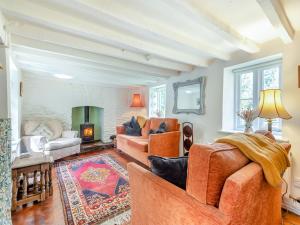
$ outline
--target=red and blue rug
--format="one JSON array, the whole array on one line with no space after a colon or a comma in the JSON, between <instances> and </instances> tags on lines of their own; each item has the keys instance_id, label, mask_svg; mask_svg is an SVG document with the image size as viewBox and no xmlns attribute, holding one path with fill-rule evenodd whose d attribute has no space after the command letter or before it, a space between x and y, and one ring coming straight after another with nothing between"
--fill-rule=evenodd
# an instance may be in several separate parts
<instances>
[{"instance_id":1,"label":"red and blue rug","mask_svg":"<svg viewBox=\"0 0 300 225\"><path fill-rule=\"evenodd\" d=\"M59 162L56 164L56 168L62 199L65 211L66 223L69 225L73 225L126 224L130 219L130 202L128 176L127 171L108 154L104 154L85 158Z\"/></svg>"}]
</instances>

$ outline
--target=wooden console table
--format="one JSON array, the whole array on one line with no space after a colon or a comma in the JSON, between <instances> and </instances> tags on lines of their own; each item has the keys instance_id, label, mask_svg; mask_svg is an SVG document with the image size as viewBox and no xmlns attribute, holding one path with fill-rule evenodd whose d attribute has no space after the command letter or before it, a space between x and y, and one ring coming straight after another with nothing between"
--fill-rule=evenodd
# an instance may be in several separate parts
<instances>
[{"instance_id":1,"label":"wooden console table","mask_svg":"<svg viewBox=\"0 0 300 225\"><path fill-rule=\"evenodd\" d=\"M47 156L40 152L34 153L30 157L26 158L16 158L12 166L12 211L16 210L17 207L35 201L43 201L52 195L53 190L52 185L52 168L53 160L51 156Z\"/></svg>"}]
</instances>

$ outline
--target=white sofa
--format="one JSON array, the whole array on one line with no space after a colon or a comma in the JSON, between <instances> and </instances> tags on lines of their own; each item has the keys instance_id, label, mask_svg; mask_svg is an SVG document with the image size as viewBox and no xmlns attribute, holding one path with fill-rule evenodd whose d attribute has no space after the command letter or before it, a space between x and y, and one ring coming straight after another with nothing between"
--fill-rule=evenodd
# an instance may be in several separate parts
<instances>
[{"instance_id":1,"label":"white sofa","mask_svg":"<svg viewBox=\"0 0 300 225\"><path fill-rule=\"evenodd\" d=\"M68 156L75 154L80 153L80 148L81 140L78 136L78 131L64 131L62 124L59 120L46 118L36 118L32 119L23 121L22 128L22 136L20 147L20 152L22 153L29 152L27 153L34 152L43 151L47 155L51 155L55 161L56 160Z\"/></svg>"}]
</instances>

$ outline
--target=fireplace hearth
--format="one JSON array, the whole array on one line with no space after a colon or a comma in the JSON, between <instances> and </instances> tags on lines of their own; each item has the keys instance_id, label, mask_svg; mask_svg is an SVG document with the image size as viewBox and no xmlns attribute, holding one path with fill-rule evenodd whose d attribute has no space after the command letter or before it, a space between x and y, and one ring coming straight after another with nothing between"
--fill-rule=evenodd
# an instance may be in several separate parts
<instances>
[{"instance_id":1,"label":"fireplace hearth","mask_svg":"<svg viewBox=\"0 0 300 225\"><path fill-rule=\"evenodd\" d=\"M80 124L80 136L82 140L82 143L93 142L95 140L94 137L94 130L95 132L94 124L89 122L90 121L89 114L89 108L90 107L86 106L84 108L84 123L82 124Z\"/></svg>"}]
</instances>

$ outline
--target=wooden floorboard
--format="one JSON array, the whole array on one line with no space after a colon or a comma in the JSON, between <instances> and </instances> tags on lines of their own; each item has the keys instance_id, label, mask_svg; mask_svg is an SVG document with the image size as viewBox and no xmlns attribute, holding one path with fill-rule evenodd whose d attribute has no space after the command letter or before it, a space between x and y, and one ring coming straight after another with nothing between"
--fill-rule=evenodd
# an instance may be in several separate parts
<instances>
[{"instance_id":1,"label":"wooden floorboard","mask_svg":"<svg viewBox=\"0 0 300 225\"><path fill-rule=\"evenodd\" d=\"M42 203L32 204L28 205L27 207L19 208L12 215L13 225L65 225L64 219L63 208L62 203L60 197L60 193L55 169L53 169L53 195ZM66 157L65 159L67 160L79 158L86 157L94 155L103 154L107 153L112 155L124 168L128 162L136 161L130 157L120 152L115 149L107 149L105 150L98 150L92 151L75 156ZM284 225L300 225L300 217L294 214L290 213L284 213Z\"/></svg>"}]
</instances>

